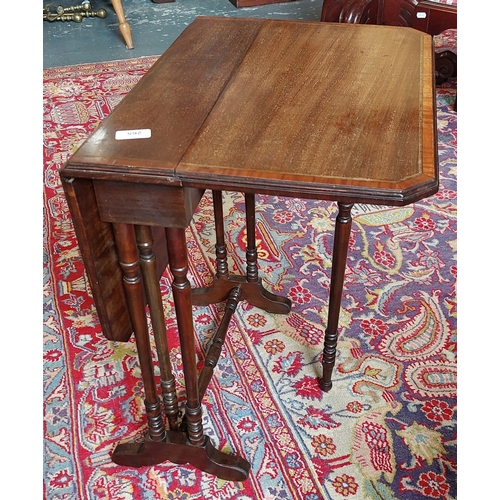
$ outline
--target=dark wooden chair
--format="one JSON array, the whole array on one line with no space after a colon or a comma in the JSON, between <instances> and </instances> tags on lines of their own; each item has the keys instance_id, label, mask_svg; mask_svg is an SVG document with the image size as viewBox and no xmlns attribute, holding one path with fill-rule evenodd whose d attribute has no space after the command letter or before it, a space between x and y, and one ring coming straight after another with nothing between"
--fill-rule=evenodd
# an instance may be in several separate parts
<instances>
[{"instance_id":1,"label":"dark wooden chair","mask_svg":"<svg viewBox=\"0 0 500 500\"><path fill-rule=\"evenodd\" d=\"M442 83L450 78L453 78L457 76L457 29L447 29L434 37L434 41L436 54L435 60L436 82L438 84Z\"/></svg>"},{"instance_id":2,"label":"dark wooden chair","mask_svg":"<svg viewBox=\"0 0 500 500\"><path fill-rule=\"evenodd\" d=\"M412 27L433 35L437 35L447 29L457 29L457 11L456 0L330 0L324 0L322 8L321 21L400 26Z\"/></svg>"},{"instance_id":3,"label":"dark wooden chair","mask_svg":"<svg viewBox=\"0 0 500 500\"><path fill-rule=\"evenodd\" d=\"M457 24L457 0L324 0L322 8L321 21L330 22L385 25L411 27L435 36L436 46L435 68L436 72L436 80L438 84L457 76L456 32ZM454 36L449 36L450 30L455 30Z\"/></svg>"}]
</instances>

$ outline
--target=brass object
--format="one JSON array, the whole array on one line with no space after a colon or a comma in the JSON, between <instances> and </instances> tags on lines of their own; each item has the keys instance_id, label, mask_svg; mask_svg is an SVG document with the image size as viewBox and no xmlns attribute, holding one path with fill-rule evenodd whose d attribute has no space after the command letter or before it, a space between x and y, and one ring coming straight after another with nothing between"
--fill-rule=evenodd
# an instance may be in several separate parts
<instances>
[{"instance_id":1,"label":"brass object","mask_svg":"<svg viewBox=\"0 0 500 500\"><path fill-rule=\"evenodd\" d=\"M54 7L54 4L48 4L43 7L43 20L52 22L55 21L65 21L82 22L84 17L94 17L105 18L107 14L106 10L102 8L95 11L93 11L90 1L86 0L81 4L67 7L63 7L60 5L55 7L55 11L50 9Z\"/></svg>"}]
</instances>

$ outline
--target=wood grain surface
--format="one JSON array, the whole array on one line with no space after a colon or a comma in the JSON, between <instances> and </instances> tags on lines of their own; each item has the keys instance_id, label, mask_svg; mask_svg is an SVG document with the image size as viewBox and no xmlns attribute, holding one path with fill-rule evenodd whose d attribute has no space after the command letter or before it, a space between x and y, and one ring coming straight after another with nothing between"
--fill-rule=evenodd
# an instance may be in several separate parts
<instances>
[{"instance_id":1,"label":"wood grain surface","mask_svg":"<svg viewBox=\"0 0 500 500\"><path fill-rule=\"evenodd\" d=\"M66 175L151 184L270 193L287 196L394 205L406 204L434 193L438 188L434 77L432 37L412 29L397 27L240 18L198 17L184 32L76 153L65 168ZM151 138L121 141L114 140L116 130L151 129Z\"/></svg>"},{"instance_id":2,"label":"wood grain surface","mask_svg":"<svg viewBox=\"0 0 500 500\"><path fill-rule=\"evenodd\" d=\"M410 29L370 26L342 25L281 21L272 21L264 24L247 54L183 158L177 170L179 177L186 179L195 177L206 182L216 175L227 189L278 188L280 193L310 191L302 196L330 197L334 185L350 188L355 196L361 188L381 191L402 190L436 179L432 50L432 38Z\"/></svg>"}]
</instances>

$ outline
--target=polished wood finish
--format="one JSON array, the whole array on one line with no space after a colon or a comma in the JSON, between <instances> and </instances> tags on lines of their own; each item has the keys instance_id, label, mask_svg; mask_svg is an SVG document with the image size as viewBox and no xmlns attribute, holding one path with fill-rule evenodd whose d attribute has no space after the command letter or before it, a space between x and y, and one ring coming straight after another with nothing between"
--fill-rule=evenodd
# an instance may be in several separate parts
<instances>
[{"instance_id":1,"label":"polished wood finish","mask_svg":"<svg viewBox=\"0 0 500 500\"><path fill-rule=\"evenodd\" d=\"M260 19L237 19L232 23L226 18L214 18L210 21L198 17L156 62L124 99L73 156L65 171L67 175L87 178L123 181L125 175L127 182L154 184L166 186L182 186L182 181L176 173L178 163L212 109L248 50L264 21ZM115 131L149 129L153 132L150 139L115 141Z\"/></svg>"},{"instance_id":2,"label":"polished wood finish","mask_svg":"<svg viewBox=\"0 0 500 500\"><path fill-rule=\"evenodd\" d=\"M440 52L436 53L435 65L436 69L436 83L438 84L442 83L450 78L454 78L457 77L457 54L449 50L447 50Z\"/></svg>"},{"instance_id":3,"label":"polished wood finish","mask_svg":"<svg viewBox=\"0 0 500 500\"><path fill-rule=\"evenodd\" d=\"M202 446L196 447L192 446L185 433L167 431L166 442L149 441L128 443L124 443L117 446L113 453L113 461L117 464L129 467L135 467L150 466L167 461L178 464L190 464L207 473L215 475L223 480L236 481L242 481L248 478L250 467L247 461L238 456L225 454L215 448L208 437L205 436Z\"/></svg>"},{"instance_id":4,"label":"polished wood finish","mask_svg":"<svg viewBox=\"0 0 500 500\"><path fill-rule=\"evenodd\" d=\"M203 306L224 301L236 286L239 290L239 300L244 300L256 307L275 314L288 314L291 309L291 301L286 297L275 295L264 288L261 280L258 275L257 250L255 240L255 195L246 194L247 247L246 251L247 263L247 271L246 276L232 275L228 273L227 254L224 233L223 206L221 191L213 190L214 217L216 233L216 262L217 268L213 283L209 286L192 289L192 304L198 306Z\"/></svg>"},{"instance_id":5,"label":"polished wood finish","mask_svg":"<svg viewBox=\"0 0 500 500\"><path fill-rule=\"evenodd\" d=\"M135 334L139 362L144 386L146 414L148 421L148 437L154 441L164 441L166 431L161 414L161 408L156 389L149 337L149 333L145 311L144 291L142 287L142 280L140 269L139 255L134 232L134 227L129 224L114 224L113 226L119 261L123 274L123 285Z\"/></svg>"},{"instance_id":6,"label":"polished wood finish","mask_svg":"<svg viewBox=\"0 0 500 500\"><path fill-rule=\"evenodd\" d=\"M178 410L175 381L171 371L159 285L156 273L151 229L144 226L135 226L128 224L113 224L120 262L123 273L123 281L135 333L145 393L145 405L148 422L148 434L143 442L120 443L112 453L111 459L119 465L138 467L157 464L167 460L180 464L190 463L201 470L216 475L222 479L237 481L246 480L251 464L237 455L228 455L216 449L208 437L203 434L201 401L219 357L221 344L224 340L230 320L239 299L239 288L231 291L224 316L207 356L204 368L197 377L191 305L191 286L187 278L188 260L184 228L165 228L170 270L173 276L172 284L184 371L187 402L182 426L178 425ZM141 266L151 313L160 368L164 407L171 430L166 430L161 413L161 408L156 391L146 317L141 274L138 267Z\"/></svg>"},{"instance_id":7,"label":"polished wood finish","mask_svg":"<svg viewBox=\"0 0 500 500\"><path fill-rule=\"evenodd\" d=\"M432 35L436 35L447 29L457 29L457 7L427 0L324 0L322 8L321 21L330 22L365 24L411 27Z\"/></svg>"},{"instance_id":8,"label":"polished wood finish","mask_svg":"<svg viewBox=\"0 0 500 500\"><path fill-rule=\"evenodd\" d=\"M457 29L457 6L447 5L436 2L424 0L417 1L413 0L415 7L412 12L410 7L407 12L411 13L411 27L418 30L425 32L432 35L437 35L447 29Z\"/></svg>"},{"instance_id":9,"label":"polished wood finish","mask_svg":"<svg viewBox=\"0 0 500 500\"><path fill-rule=\"evenodd\" d=\"M321 20L326 22L365 24L410 27L432 35L438 35L447 29L457 29L457 7L429 0L324 0L322 8ZM435 64L436 84L441 83L449 78L457 76L457 57L455 53L449 50L435 53ZM456 112L456 101L454 107Z\"/></svg>"},{"instance_id":10,"label":"polished wood finish","mask_svg":"<svg viewBox=\"0 0 500 500\"><path fill-rule=\"evenodd\" d=\"M186 186L208 187L217 183L217 189L236 190L352 202L403 205L416 200L437 189L434 84L432 38L416 31L375 26L285 21L264 21L257 38L177 167L176 172Z\"/></svg>"},{"instance_id":11,"label":"polished wood finish","mask_svg":"<svg viewBox=\"0 0 500 500\"><path fill-rule=\"evenodd\" d=\"M189 223L196 208L203 194L204 190L196 188L188 188L182 189L165 187L164 185L154 185L138 182L134 183L104 180L94 180L94 189L101 219L111 222L126 222L136 224L156 224L165 227L186 227Z\"/></svg>"},{"instance_id":12,"label":"polished wood finish","mask_svg":"<svg viewBox=\"0 0 500 500\"><path fill-rule=\"evenodd\" d=\"M128 341L133 331L125 296L121 285L122 277L122 272L119 265L112 225L107 222L103 222L100 216L92 181L88 179L66 177L62 176L62 183L77 238L99 318L103 334L107 339L115 341ZM157 263L157 273L160 277L166 267L168 260L165 235L163 229L159 227L153 227L154 251Z\"/></svg>"},{"instance_id":13,"label":"polished wood finish","mask_svg":"<svg viewBox=\"0 0 500 500\"><path fill-rule=\"evenodd\" d=\"M126 19L122 3L122 0L111 0L114 9L118 20L119 26L119 30L125 42L128 49L134 49L130 25Z\"/></svg>"},{"instance_id":14,"label":"polished wood finish","mask_svg":"<svg viewBox=\"0 0 500 500\"><path fill-rule=\"evenodd\" d=\"M404 28L276 20L202 17L194 21L63 167L61 176L105 336L125 341L134 331L144 383L149 433L144 443L121 443L111 456L116 463L136 467L163 462L188 463L225 479L244 480L251 466L241 456L224 454L215 449L203 431L201 401L212 376L232 316L240 299L271 312L287 314L292 306L289 300L266 291L259 277L255 231L255 193L338 201L340 207L336 222L329 309L323 356L323 374L318 383L323 390L331 390L338 334L338 324L351 221L351 208L354 203L405 205L437 192L438 186L433 54L431 36ZM213 191L216 245L216 276L209 286L192 290L188 278L188 258L185 230L205 189ZM222 189L245 192L247 240L245 276L232 276L228 271L222 208ZM175 383L169 362L158 276L168 262L173 279L172 287L185 379L186 411L180 423ZM192 305L203 305L227 300L224 314L199 375L196 366ZM163 422L154 381L145 307L149 306L160 364L162 397L169 428ZM117 131L149 129L152 135L146 139L114 140Z\"/></svg>"},{"instance_id":15,"label":"polished wood finish","mask_svg":"<svg viewBox=\"0 0 500 500\"><path fill-rule=\"evenodd\" d=\"M348 245L345 243L349 238L352 223L351 210L354 204L347 204L339 203L339 210L336 220L334 236L334 241L331 277L328 318L325 333L324 347L322 360L323 372L321 379L319 381L320 387L326 392L330 390L332 386L331 378L336 358L336 350L338 338L338 327L345 269L347 260Z\"/></svg>"},{"instance_id":16,"label":"polished wood finish","mask_svg":"<svg viewBox=\"0 0 500 500\"><path fill-rule=\"evenodd\" d=\"M175 304L175 308L181 346L181 351L184 370L187 402L186 407L186 416L188 423L188 438L191 444L198 445L203 444L203 433L201 404L199 395L194 342L194 335L191 300L191 286L187 277L188 267L188 259L184 229L176 228L166 228L167 240L167 247L169 252L170 268L173 276L172 289Z\"/></svg>"},{"instance_id":17,"label":"polished wood finish","mask_svg":"<svg viewBox=\"0 0 500 500\"><path fill-rule=\"evenodd\" d=\"M76 236L97 311L104 336L110 340L119 341L128 341L133 331L124 291L121 285L122 273L119 263L111 224L103 222L100 218L91 179L76 179L62 175L61 179Z\"/></svg>"},{"instance_id":18,"label":"polished wood finish","mask_svg":"<svg viewBox=\"0 0 500 500\"><path fill-rule=\"evenodd\" d=\"M158 273L156 257L154 250L153 230L148 226L135 226L137 246L139 250L140 263L145 285L145 290L151 318L160 370L160 383L162 391L163 404L169 425L170 430L178 430L178 424L179 410L175 379L172 372L169 351L161 291L158 285Z\"/></svg>"},{"instance_id":19,"label":"polished wood finish","mask_svg":"<svg viewBox=\"0 0 500 500\"><path fill-rule=\"evenodd\" d=\"M213 371L217 364L221 353L229 325L230 320L235 311L238 304L241 299L241 287L235 286L230 291L226 305L224 315L217 331L213 338L205 359L198 381L198 386L200 398L203 398L203 396L213 375Z\"/></svg>"}]
</instances>

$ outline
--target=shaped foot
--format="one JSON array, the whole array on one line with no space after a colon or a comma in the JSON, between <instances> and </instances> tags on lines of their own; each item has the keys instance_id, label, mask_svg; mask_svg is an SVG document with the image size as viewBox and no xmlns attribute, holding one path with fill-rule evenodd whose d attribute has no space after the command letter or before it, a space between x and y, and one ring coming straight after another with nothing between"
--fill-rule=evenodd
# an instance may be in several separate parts
<instances>
[{"instance_id":1,"label":"shaped foot","mask_svg":"<svg viewBox=\"0 0 500 500\"><path fill-rule=\"evenodd\" d=\"M196 468L225 480L234 481L242 481L248 478L250 467L249 462L237 455L228 455L215 448L209 438L205 436L203 445L199 446L191 445L186 434L182 432L168 431L166 441L162 442L147 440L142 442L122 443L117 446L111 456L113 462L119 465L134 467L151 466L167 461L179 464L190 464Z\"/></svg>"},{"instance_id":2,"label":"shaped foot","mask_svg":"<svg viewBox=\"0 0 500 500\"><path fill-rule=\"evenodd\" d=\"M230 291L233 287L240 286L242 291L241 300L245 300L254 306L271 313L280 314L288 314L291 309L291 301L286 297L279 296L272 293L265 289L260 278L257 282L248 282L245 276L232 275L225 279L219 279L215 277L212 286L192 289L191 299L194 306L206 306L210 304L222 302L227 299Z\"/></svg>"}]
</instances>

